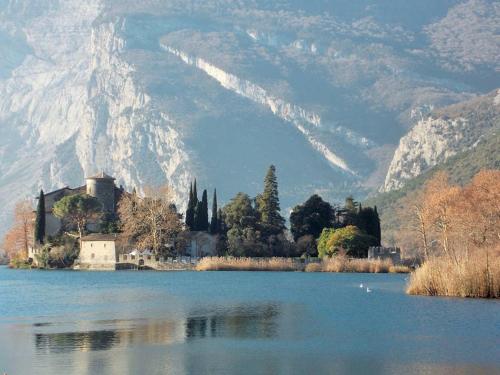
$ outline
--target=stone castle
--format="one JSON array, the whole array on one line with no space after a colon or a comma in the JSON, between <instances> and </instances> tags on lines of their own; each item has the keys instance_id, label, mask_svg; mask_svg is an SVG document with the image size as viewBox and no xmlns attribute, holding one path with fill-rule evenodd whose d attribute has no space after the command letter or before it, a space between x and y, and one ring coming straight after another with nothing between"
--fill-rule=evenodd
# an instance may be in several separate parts
<instances>
[{"instance_id":1,"label":"stone castle","mask_svg":"<svg viewBox=\"0 0 500 375\"><path fill-rule=\"evenodd\" d=\"M122 195L125 193L123 187L117 187L115 184L115 179L103 172L96 175L86 178L86 184L80 187L72 188L68 186L45 194L45 211L46 225L45 232L47 236L53 236L58 234L62 228L62 221L54 215L52 211L54 204L64 197L79 194L87 194L96 198L102 205L104 212L110 214L116 214L117 204ZM94 225L90 222L90 226Z\"/></svg>"}]
</instances>

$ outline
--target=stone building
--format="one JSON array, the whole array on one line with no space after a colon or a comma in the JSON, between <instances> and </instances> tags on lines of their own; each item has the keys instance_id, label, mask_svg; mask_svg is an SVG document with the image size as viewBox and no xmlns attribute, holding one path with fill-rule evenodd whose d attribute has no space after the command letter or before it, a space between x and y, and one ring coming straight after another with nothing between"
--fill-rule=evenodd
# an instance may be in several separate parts
<instances>
[{"instance_id":1,"label":"stone building","mask_svg":"<svg viewBox=\"0 0 500 375\"><path fill-rule=\"evenodd\" d=\"M114 178L102 172L96 175L86 178L86 184L80 187L72 188L68 186L45 194L45 211L46 225L45 232L47 236L53 236L59 233L62 228L61 220L53 214L52 209L56 202L67 196L79 194L87 194L98 199L102 205L104 213L115 214L118 202L124 192L123 187L116 187ZM90 223L90 226L97 226L97 223Z\"/></svg>"},{"instance_id":2,"label":"stone building","mask_svg":"<svg viewBox=\"0 0 500 375\"><path fill-rule=\"evenodd\" d=\"M376 259L384 260L388 259L392 260L393 264L397 264L401 263L401 255L400 248L396 247L371 246L368 250L368 259L371 260L378 260Z\"/></svg>"},{"instance_id":3,"label":"stone building","mask_svg":"<svg viewBox=\"0 0 500 375\"><path fill-rule=\"evenodd\" d=\"M81 238L81 247L76 269L103 270L115 270L118 258L117 251L117 243L118 237L114 234L91 234Z\"/></svg>"},{"instance_id":4,"label":"stone building","mask_svg":"<svg viewBox=\"0 0 500 375\"><path fill-rule=\"evenodd\" d=\"M198 258L206 256L212 256L216 255L217 237L216 235L212 235L206 232L190 232L188 238L187 255Z\"/></svg>"}]
</instances>

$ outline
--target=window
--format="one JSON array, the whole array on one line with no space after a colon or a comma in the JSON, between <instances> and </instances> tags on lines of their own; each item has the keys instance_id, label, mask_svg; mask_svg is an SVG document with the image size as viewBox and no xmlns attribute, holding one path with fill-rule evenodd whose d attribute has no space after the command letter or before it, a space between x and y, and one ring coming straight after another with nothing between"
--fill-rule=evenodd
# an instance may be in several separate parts
<instances>
[{"instance_id":1,"label":"window","mask_svg":"<svg viewBox=\"0 0 500 375\"><path fill-rule=\"evenodd\" d=\"M123 255L123 259L126 260L127 260L127 255Z\"/></svg>"},{"instance_id":2,"label":"window","mask_svg":"<svg viewBox=\"0 0 500 375\"><path fill-rule=\"evenodd\" d=\"M106 248L106 244L104 244L104 248Z\"/></svg>"},{"instance_id":3,"label":"window","mask_svg":"<svg viewBox=\"0 0 500 375\"><path fill-rule=\"evenodd\" d=\"M92 244L91 242L90 247L93 247L93 243Z\"/></svg>"},{"instance_id":4,"label":"window","mask_svg":"<svg viewBox=\"0 0 500 375\"><path fill-rule=\"evenodd\" d=\"M95 254L93 252L91 255L91 259L94 259L95 258Z\"/></svg>"}]
</instances>

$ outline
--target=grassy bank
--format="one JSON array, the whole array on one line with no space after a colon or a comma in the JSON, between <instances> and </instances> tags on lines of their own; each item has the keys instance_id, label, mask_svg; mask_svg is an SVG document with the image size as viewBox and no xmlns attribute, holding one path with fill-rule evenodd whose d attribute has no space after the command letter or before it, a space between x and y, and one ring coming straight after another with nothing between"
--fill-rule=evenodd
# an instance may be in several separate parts
<instances>
[{"instance_id":1,"label":"grassy bank","mask_svg":"<svg viewBox=\"0 0 500 375\"><path fill-rule=\"evenodd\" d=\"M442 257L429 259L412 274L407 289L407 294L416 295L491 298L500 298L500 256L489 256L488 259L484 253L470 257L467 261L454 262L448 258Z\"/></svg>"},{"instance_id":2,"label":"grassy bank","mask_svg":"<svg viewBox=\"0 0 500 375\"><path fill-rule=\"evenodd\" d=\"M388 260L351 259L344 257L333 257L335 258L326 259L319 263L310 263L305 268L305 272L342 272L365 273L407 273L411 271L409 267L400 265L393 265L392 261Z\"/></svg>"},{"instance_id":3,"label":"grassy bank","mask_svg":"<svg viewBox=\"0 0 500 375\"><path fill-rule=\"evenodd\" d=\"M207 257L200 260L196 267L196 270L201 271L298 271L302 270L302 265L298 262L290 258L252 258L244 257L240 258L224 257Z\"/></svg>"}]
</instances>

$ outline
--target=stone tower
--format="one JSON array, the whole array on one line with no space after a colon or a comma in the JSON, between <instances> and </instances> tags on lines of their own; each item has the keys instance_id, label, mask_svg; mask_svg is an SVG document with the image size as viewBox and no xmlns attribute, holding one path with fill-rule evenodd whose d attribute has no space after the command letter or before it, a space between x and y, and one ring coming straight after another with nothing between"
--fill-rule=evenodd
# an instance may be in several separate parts
<instances>
[{"instance_id":1,"label":"stone tower","mask_svg":"<svg viewBox=\"0 0 500 375\"><path fill-rule=\"evenodd\" d=\"M96 198L100 201L103 206L103 211L114 213L116 209L115 194L115 179L108 175L102 172L97 175L90 177L86 178L86 192L87 194Z\"/></svg>"}]
</instances>

